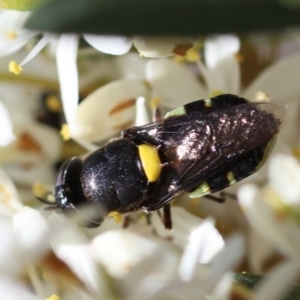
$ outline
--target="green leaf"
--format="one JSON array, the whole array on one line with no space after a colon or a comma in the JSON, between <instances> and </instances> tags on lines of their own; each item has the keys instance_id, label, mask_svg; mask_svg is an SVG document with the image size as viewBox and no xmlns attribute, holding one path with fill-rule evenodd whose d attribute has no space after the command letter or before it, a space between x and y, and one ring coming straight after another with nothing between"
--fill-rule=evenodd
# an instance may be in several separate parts
<instances>
[{"instance_id":1,"label":"green leaf","mask_svg":"<svg viewBox=\"0 0 300 300\"><path fill-rule=\"evenodd\" d=\"M300 11L282 3L288 0L166 0L52 0L39 9L35 11L27 23L28 28L42 31L91 33L102 34L133 35L137 34L148 35L183 35L254 31L272 29L278 29L288 26L300 24Z\"/></svg>"},{"instance_id":2,"label":"green leaf","mask_svg":"<svg viewBox=\"0 0 300 300\"><path fill-rule=\"evenodd\" d=\"M235 275L235 281L245 286L250 289L253 289L259 282L265 278L264 276L256 275L245 273L238 273L236 274ZM282 300L299 300L300 298L300 286L291 283L291 291L288 296L287 296Z\"/></svg>"}]
</instances>

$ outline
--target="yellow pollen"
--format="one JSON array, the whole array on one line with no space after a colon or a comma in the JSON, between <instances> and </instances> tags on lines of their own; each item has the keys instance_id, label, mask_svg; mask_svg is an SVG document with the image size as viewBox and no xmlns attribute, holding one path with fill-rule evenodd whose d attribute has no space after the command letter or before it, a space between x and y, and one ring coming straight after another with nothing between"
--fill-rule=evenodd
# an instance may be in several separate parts
<instances>
[{"instance_id":1,"label":"yellow pollen","mask_svg":"<svg viewBox=\"0 0 300 300\"><path fill-rule=\"evenodd\" d=\"M46 300L59 300L60 299L57 295L53 294L53 295L45 299Z\"/></svg>"},{"instance_id":2,"label":"yellow pollen","mask_svg":"<svg viewBox=\"0 0 300 300\"><path fill-rule=\"evenodd\" d=\"M209 97L211 98L222 95L224 93L220 90L216 90L218 89L214 90L209 93Z\"/></svg>"},{"instance_id":3,"label":"yellow pollen","mask_svg":"<svg viewBox=\"0 0 300 300\"><path fill-rule=\"evenodd\" d=\"M255 101L258 102L270 102L270 98L265 92L259 91L255 94Z\"/></svg>"},{"instance_id":4,"label":"yellow pollen","mask_svg":"<svg viewBox=\"0 0 300 300\"><path fill-rule=\"evenodd\" d=\"M198 51L193 48L189 50L188 50L186 54L186 58L188 62L195 62L200 61L201 57L199 51Z\"/></svg>"},{"instance_id":5,"label":"yellow pollen","mask_svg":"<svg viewBox=\"0 0 300 300\"><path fill-rule=\"evenodd\" d=\"M68 125L69 124L63 124L61 129L60 132L61 135L64 141L66 141L70 139L71 138L70 133L70 129Z\"/></svg>"},{"instance_id":6,"label":"yellow pollen","mask_svg":"<svg viewBox=\"0 0 300 300\"><path fill-rule=\"evenodd\" d=\"M18 37L16 36L18 36L16 32L9 30L6 32L6 36L10 39L12 40L16 38Z\"/></svg>"},{"instance_id":7,"label":"yellow pollen","mask_svg":"<svg viewBox=\"0 0 300 300\"><path fill-rule=\"evenodd\" d=\"M151 109L152 110L153 110L159 106L157 105L161 102L161 98L159 97L154 97L150 100L149 105Z\"/></svg>"},{"instance_id":8,"label":"yellow pollen","mask_svg":"<svg viewBox=\"0 0 300 300\"><path fill-rule=\"evenodd\" d=\"M39 197L43 197L47 192L47 190L45 186L41 183L37 182L35 182L33 186L33 194Z\"/></svg>"},{"instance_id":9,"label":"yellow pollen","mask_svg":"<svg viewBox=\"0 0 300 300\"><path fill-rule=\"evenodd\" d=\"M49 111L54 112L61 112L62 108L62 106L57 96L53 95L49 95L46 99L46 105L49 110Z\"/></svg>"},{"instance_id":10,"label":"yellow pollen","mask_svg":"<svg viewBox=\"0 0 300 300\"><path fill-rule=\"evenodd\" d=\"M147 178L149 182L155 182L158 178L160 174L161 170L161 164L157 150L153 147L149 145L145 144L143 144L138 146L139 154L142 165Z\"/></svg>"},{"instance_id":11,"label":"yellow pollen","mask_svg":"<svg viewBox=\"0 0 300 300\"><path fill-rule=\"evenodd\" d=\"M114 219L115 223L121 223L123 220L123 218L121 214L117 212L110 212L108 215L108 217L112 217Z\"/></svg>"},{"instance_id":12,"label":"yellow pollen","mask_svg":"<svg viewBox=\"0 0 300 300\"><path fill-rule=\"evenodd\" d=\"M15 74L18 75L23 71L23 70L19 64L13 61L12 60L9 64L9 70L10 72Z\"/></svg>"},{"instance_id":13,"label":"yellow pollen","mask_svg":"<svg viewBox=\"0 0 300 300\"><path fill-rule=\"evenodd\" d=\"M300 159L300 148L298 147L294 147L293 149L292 147L292 152L293 156L297 158L298 159Z\"/></svg>"}]
</instances>

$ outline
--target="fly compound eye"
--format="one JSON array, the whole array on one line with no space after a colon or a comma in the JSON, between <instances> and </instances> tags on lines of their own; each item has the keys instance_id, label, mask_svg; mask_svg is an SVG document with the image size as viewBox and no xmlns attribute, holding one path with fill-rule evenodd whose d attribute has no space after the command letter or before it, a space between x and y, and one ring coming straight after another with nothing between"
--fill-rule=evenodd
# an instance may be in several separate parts
<instances>
[{"instance_id":1,"label":"fly compound eye","mask_svg":"<svg viewBox=\"0 0 300 300\"><path fill-rule=\"evenodd\" d=\"M78 158L73 157L66 161L61 167L58 173L55 184L55 188L54 193L57 207L63 210L67 207L75 206L85 201L85 198L82 191L81 187L80 176L83 162Z\"/></svg>"}]
</instances>

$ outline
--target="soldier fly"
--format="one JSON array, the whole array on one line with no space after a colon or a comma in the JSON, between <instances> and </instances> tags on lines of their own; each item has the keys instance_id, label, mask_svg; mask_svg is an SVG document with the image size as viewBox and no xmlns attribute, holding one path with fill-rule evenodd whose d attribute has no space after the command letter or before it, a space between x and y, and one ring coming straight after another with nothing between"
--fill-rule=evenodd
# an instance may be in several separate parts
<instances>
[{"instance_id":1,"label":"soldier fly","mask_svg":"<svg viewBox=\"0 0 300 300\"><path fill-rule=\"evenodd\" d=\"M84 160L74 157L66 161L59 170L55 185L55 204L41 199L44 202L63 211L76 211L82 214L81 207L86 204L96 213L96 217L83 216L89 227L99 226L103 220L110 212L127 213L141 210L147 213L163 208L166 215L165 224L167 228L171 228L171 219L169 207L171 200L183 193L188 193L190 197L202 197L221 190L247 177L257 171L262 165L270 153L281 124L285 109L277 105L269 103L251 103L244 99L230 94L225 94L213 98L195 101L187 104L168 113L164 119L139 127L132 127L123 131L120 138L111 142L87 156Z\"/></svg>"}]
</instances>

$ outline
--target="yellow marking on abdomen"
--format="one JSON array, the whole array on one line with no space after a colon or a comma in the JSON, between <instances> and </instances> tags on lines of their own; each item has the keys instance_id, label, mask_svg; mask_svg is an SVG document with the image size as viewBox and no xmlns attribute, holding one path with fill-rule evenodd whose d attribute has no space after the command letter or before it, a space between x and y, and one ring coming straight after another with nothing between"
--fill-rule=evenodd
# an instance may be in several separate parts
<instances>
[{"instance_id":1,"label":"yellow marking on abdomen","mask_svg":"<svg viewBox=\"0 0 300 300\"><path fill-rule=\"evenodd\" d=\"M158 178L160 174L161 170L161 164L157 150L153 147L151 146L146 144L138 145L139 155L144 171L149 182L155 182Z\"/></svg>"}]
</instances>

